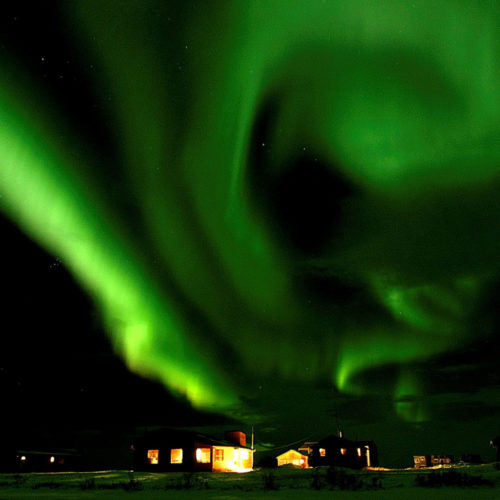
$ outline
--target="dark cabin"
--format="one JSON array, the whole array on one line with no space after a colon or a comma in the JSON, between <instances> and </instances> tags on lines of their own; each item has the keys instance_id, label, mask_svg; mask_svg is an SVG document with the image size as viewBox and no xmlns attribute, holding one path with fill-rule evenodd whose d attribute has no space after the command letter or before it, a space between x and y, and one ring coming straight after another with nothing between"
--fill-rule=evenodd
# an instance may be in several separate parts
<instances>
[{"instance_id":1,"label":"dark cabin","mask_svg":"<svg viewBox=\"0 0 500 500\"><path fill-rule=\"evenodd\" d=\"M240 431L229 431L225 433L225 440L219 440L196 432L174 429L160 429L146 434L133 445L134 451L134 462L136 470L158 471L206 471L229 472L246 472L252 470L253 464L253 450L246 446L246 435Z\"/></svg>"},{"instance_id":2,"label":"dark cabin","mask_svg":"<svg viewBox=\"0 0 500 500\"><path fill-rule=\"evenodd\" d=\"M483 464L485 463L479 454L475 454L467 453L466 454L462 454L460 461L460 463L467 464Z\"/></svg>"},{"instance_id":3,"label":"dark cabin","mask_svg":"<svg viewBox=\"0 0 500 500\"><path fill-rule=\"evenodd\" d=\"M359 469L365 467L374 467L378 466L378 452L375 442L371 441L353 441L335 435L331 435L323 439L312 445L312 453L309 463L313 466L335 466Z\"/></svg>"},{"instance_id":4,"label":"dark cabin","mask_svg":"<svg viewBox=\"0 0 500 500\"><path fill-rule=\"evenodd\" d=\"M76 450L68 449L62 450L17 450L13 456L13 470L20 472L50 472L73 471L81 470L82 464L82 455Z\"/></svg>"}]
</instances>

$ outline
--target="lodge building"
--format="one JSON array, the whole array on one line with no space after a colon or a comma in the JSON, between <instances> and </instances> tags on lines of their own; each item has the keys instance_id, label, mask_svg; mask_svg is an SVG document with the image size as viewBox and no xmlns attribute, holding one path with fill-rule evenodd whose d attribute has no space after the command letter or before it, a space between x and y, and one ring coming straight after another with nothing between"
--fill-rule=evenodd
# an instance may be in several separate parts
<instances>
[{"instance_id":1,"label":"lodge building","mask_svg":"<svg viewBox=\"0 0 500 500\"><path fill-rule=\"evenodd\" d=\"M246 435L240 431L226 431L224 440L218 440L202 434L185 430L171 429L161 429L147 434L133 445L134 453L134 461L136 470L158 471L203 471L226 472L247 472L253 469L253 450L246 446Z\"/></svg>"}]
</instances>

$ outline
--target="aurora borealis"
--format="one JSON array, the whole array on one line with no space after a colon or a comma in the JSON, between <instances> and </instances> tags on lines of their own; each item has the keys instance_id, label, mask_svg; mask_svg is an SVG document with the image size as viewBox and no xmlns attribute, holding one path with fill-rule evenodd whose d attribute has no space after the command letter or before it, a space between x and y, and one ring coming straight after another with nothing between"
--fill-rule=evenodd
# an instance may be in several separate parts
<instances>
[{"instance_id":1,"label":"aurora borealis","mask_svg":"<svg viewBox=\"0 0 500 500\"><path fill-rule=\"evenodd\" d=\"M350 415L347 406L372 400L371 418L412 426L443 417L446 407L486 400L492 419L500 413L500 374L484 351L496 352L498 317L495 292L500 274L500 203L499 190L500 70L500 9L495 2L423 1L288 1L188 2L88 0L74 5L62 2L52 9L79 79L72 91L59 94L42 78L43 71L4 49L0 58L0 210L47 253L57 256L92 301L116 351L132 371L156 381L197 408L239 417L247 423L290 415L305 393L310 399L298 415L316 411ZM98 128L86 123L90 105L97 106ZM483 369L488 381L479 380Z\"/></svg>"}]
</instances>

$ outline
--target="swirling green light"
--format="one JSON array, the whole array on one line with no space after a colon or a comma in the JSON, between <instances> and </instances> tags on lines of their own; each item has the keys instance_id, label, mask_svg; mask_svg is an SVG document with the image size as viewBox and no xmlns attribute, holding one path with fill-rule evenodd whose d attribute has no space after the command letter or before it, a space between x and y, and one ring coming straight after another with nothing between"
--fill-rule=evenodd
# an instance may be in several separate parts
<instances>
[{"instance_id":1,"label":"swirling green light","mask_svg":"<svg viewBox=\"0 0 500 500\"><path fill-rule=\"evenodd\" d=\"M58 141L47 123L33 120L37 115L32 109L28 118L13 93L5 86L1 90L2 120L0 127L2 207L27 233L65 261L81 284L98 303L108 328L131 369L160 379L173 390L188 397L195 405L226 405L231 403L231 389L212 376L208 377L208 363L186 342L185 325L168 303L168 299L155 287L154 280L147 276L127 239L101 202L98 190L92 190L92 185L73 173L74 161L82 161L72 150L57 148Z\"/></svg>"},{"instance_id":2,"label":"swirling green light","mask_svg":"<svg viewBox=\"0 0 500 500\"><path fill-rule=\"evenodd\" d=\"M33 238L63 259L98 305L118 348L132 369L160 379L199 406L228 407L236 403L249 377L278 375L287 380L329 377L341 391L364 391L353 383L355 375L377 365L404 364L454 347L472 336L464 324L487 272L497 275L498 230L496 184L500 154L498 132L500 123L498 6L479 2L421 1L342 2L239 1L184 6L153 1L87 1L65 9L83 47L81 57L97 61L96 95L103 88L113 96L106 116L120 154L122 179L132 194L138 220L148 238L139 242L121 213L98 190L99 174L81 176L91 159L72 158L68 144L58 150L56 136L42 116L21 108L10 90L3 86L0 161L3 210ZM249 178L256 120L270 99L277 109L266 147L272 175L280 176L300 154L320 157L356 188L356 194L344 204L338 237L318 254L298 259L277 234L274 223L255 199ZM346 307L316 302L309 298L296 277L314 273L319 267L326 277L345 278L366 295ZM178 304L181 295L204 321L205 333ZM484 224L476 241L463 242L463 233ZM156 257L163 274L154 276L146 254ZM362 318L363 306L372 308L377 319ZM306 357L308 370L298 374L296 367Z\"/></svg>"}]
</instances>

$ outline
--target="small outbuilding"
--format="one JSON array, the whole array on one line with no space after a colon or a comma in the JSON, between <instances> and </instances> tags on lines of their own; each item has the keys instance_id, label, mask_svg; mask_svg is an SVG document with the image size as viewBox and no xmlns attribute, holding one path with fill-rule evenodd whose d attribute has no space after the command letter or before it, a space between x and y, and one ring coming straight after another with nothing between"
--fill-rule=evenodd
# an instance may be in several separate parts
<instances>
[{"instance_id":1,"label":"small outbuilding","mask_svg":"<svg viewBox=\"0 0 500 500\"><path fill-rule=\"evenodd\" d=\"M430 467L444 465L449 465L454 463L454 456L450 455L426 455L422 456L413 456L414 462L414 467L417 468Z\"/></svg>"},{"instance_id":2,"label":"small outbuilding","mask_svg":"<svg viewBox=\"0 0 500 500\"><path fill-rule=\"evenodd\" d=\"M298 468L310 468L308 461L308 456L302 454L295 450L291 449L276 457L278 467L287 465L291 465Z\"/></svg>"},{"instance_id":3,"label":"small outbuilding","mask_svg":"<svg viewBox=\"0 0 500 500\"><path fill-rule=\"evenodd\" d=\"M431 463L430 456L428 455L421 455L417 456L413 456L414 468L420 468L429 467Z\"/></svg>"},{"instance_id":4,"label":"small outbuilding","mask_svg":"<svg viewBox=\"0 0 500 500\"><path fill-rule=\"evenodd\" d=\"M14 470L21 472L49 472L72 471L81 470L82 462L82 455L76 450L71 449L43 450L30 450L22 449L15 452L15 463Z\"/></svg>"},{"instance_id":5,"label":"small outbuilding","mask_svg":"<svg viewBox=\"0 0 500 500\"><path fill-rule=\"evenodd\" d=\"M484 464L483 460L479 454L467 453L462 455L460 459L460 463L465 464Z\"/></svg>"}]
</instances>

